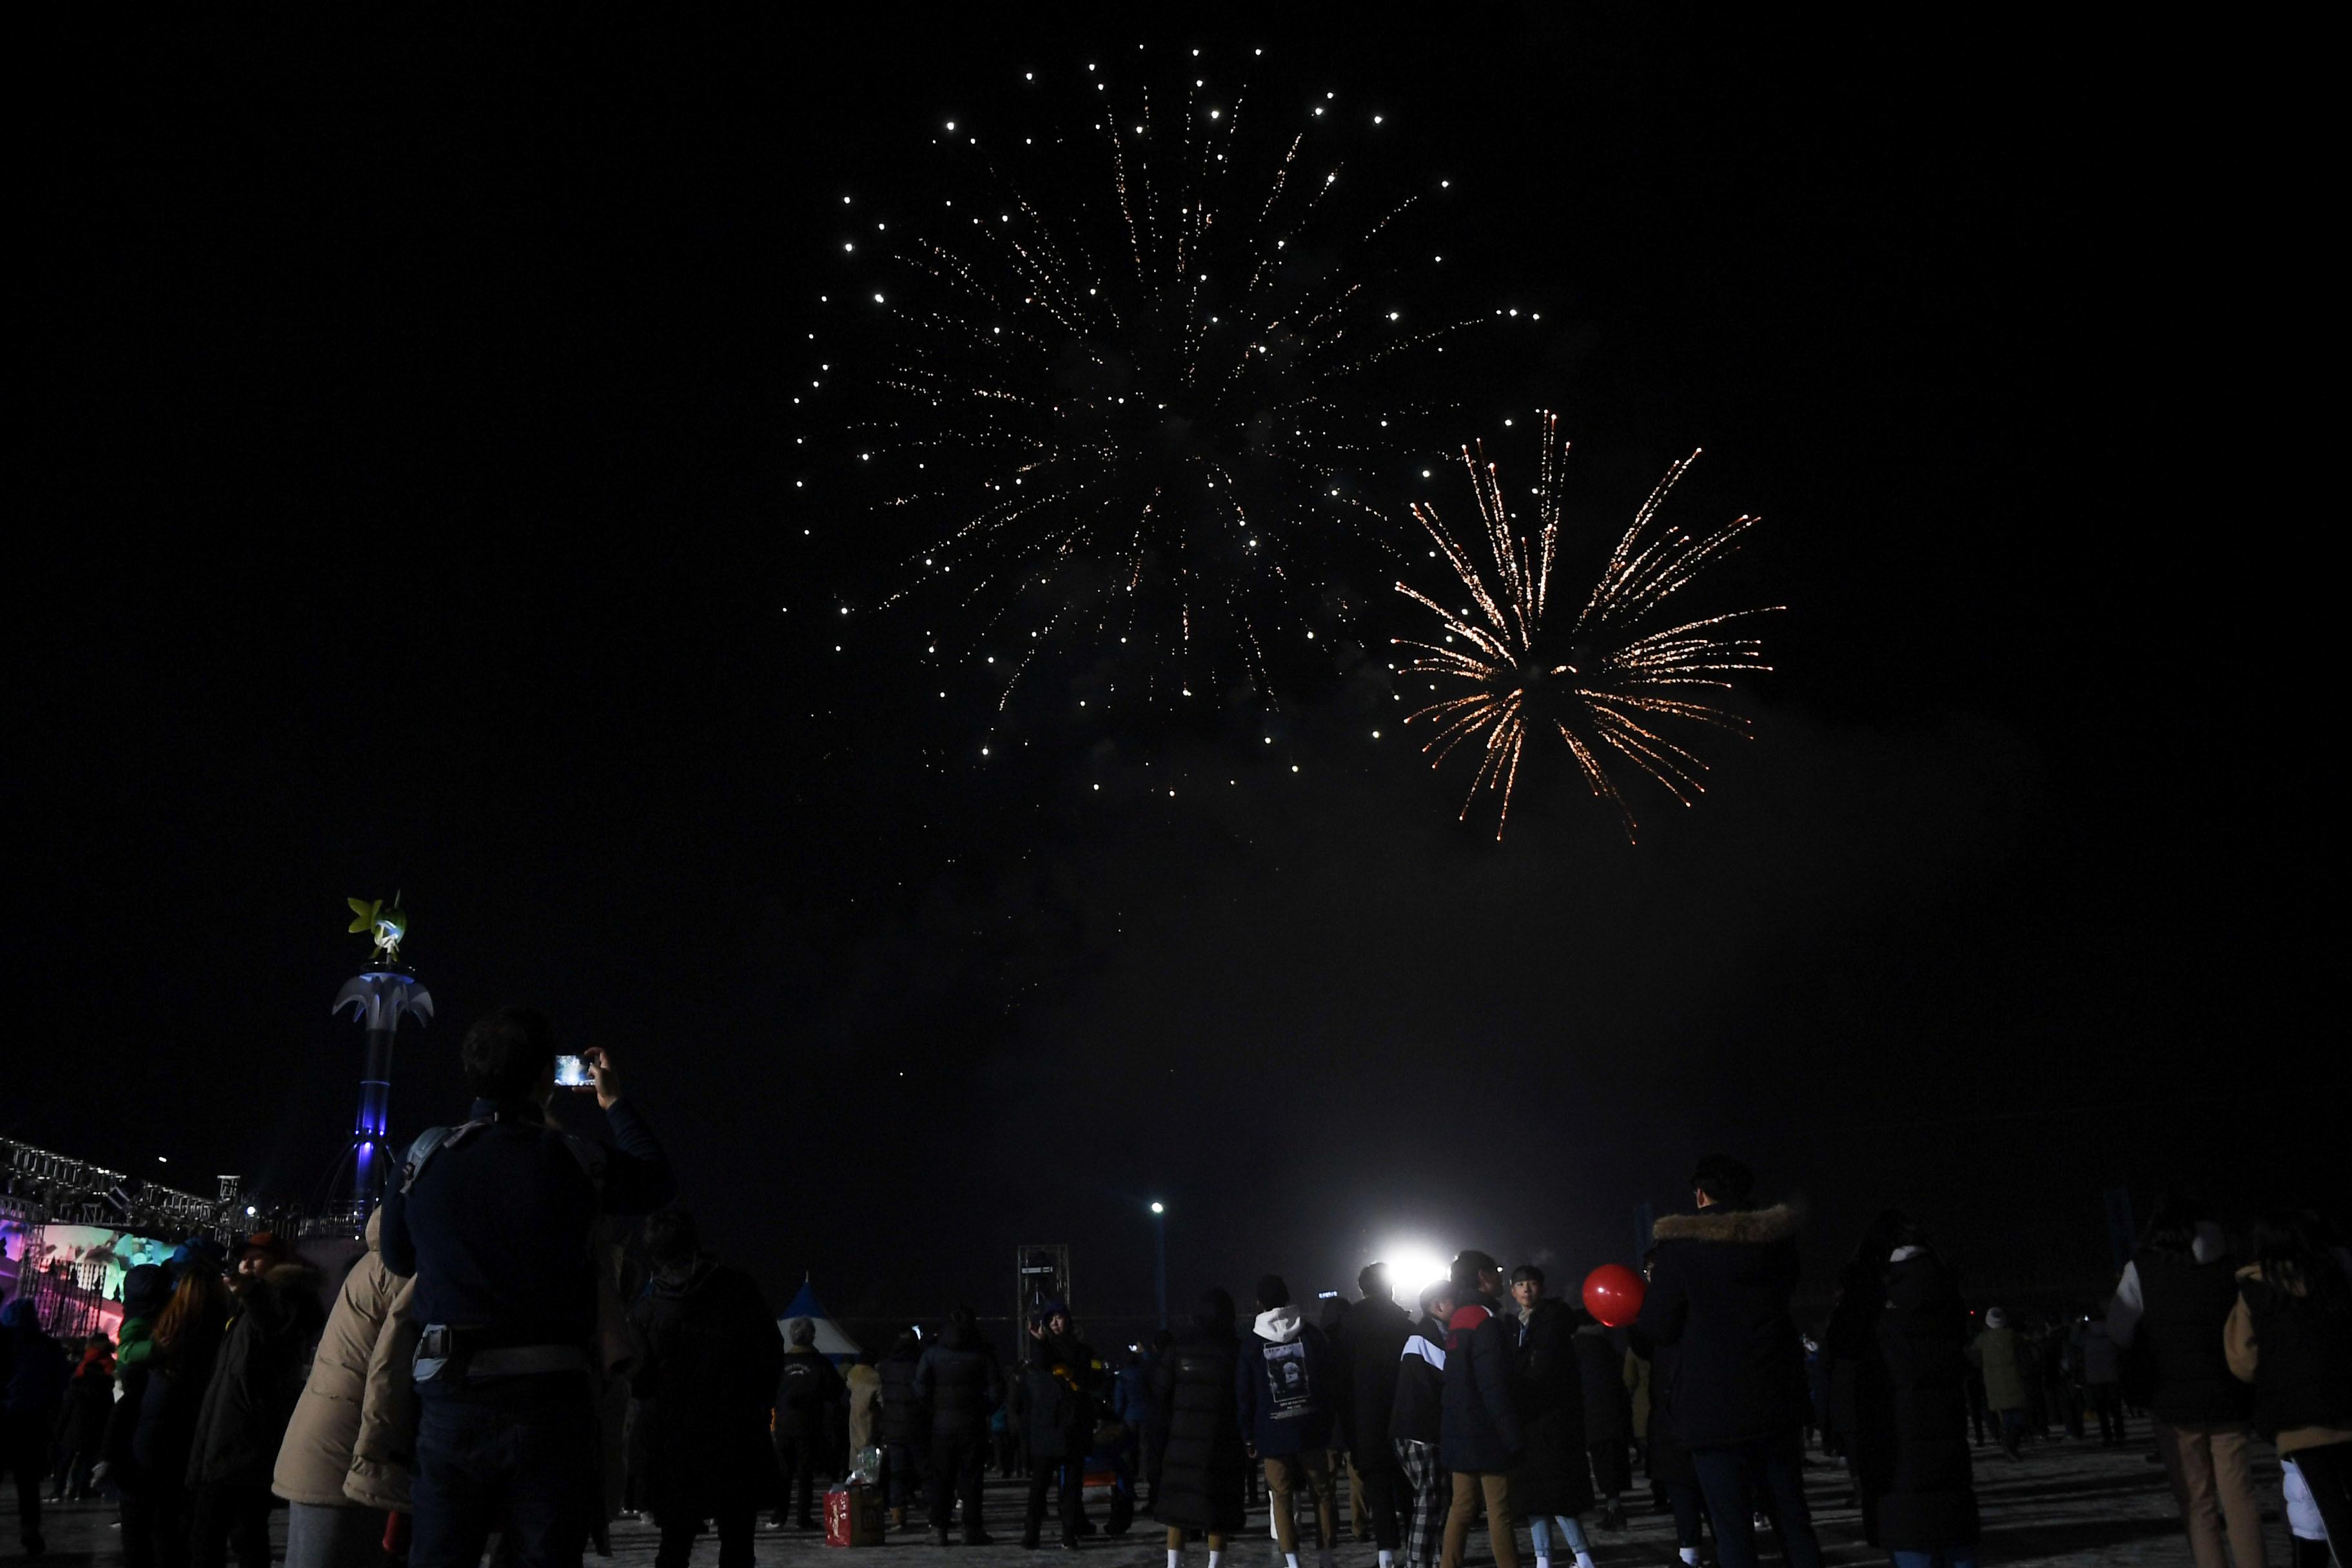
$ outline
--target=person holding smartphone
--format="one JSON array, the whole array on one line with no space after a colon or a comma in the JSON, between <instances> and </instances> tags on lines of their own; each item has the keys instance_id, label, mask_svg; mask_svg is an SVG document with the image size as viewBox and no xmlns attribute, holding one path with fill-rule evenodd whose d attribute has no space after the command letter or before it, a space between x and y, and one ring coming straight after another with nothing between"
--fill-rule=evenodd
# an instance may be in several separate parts
<instances>
[{"instance_id":1,"label":"person holding smartphone","mask_svg":"<svg viewBox=\"0 0 2352 1568\"><path fill-rule=\"evenodd\" d=\"M477 1021L460 1050L474 1102L464 1124L430 1130L415 1142L382 1212L381 1258L394 1273L415 1278L415 1314L423 1327L415 1367L420 1417L415 1451L411 1568L470 1568L481 1560L488 1533L503 1525L523 1563L577 1565L595 1517L600 1462L592 1402L597 1300L592 1237L600 1215L648 1213L669 1200L676 1187L670 1166L649 1126L625 1096L610 1051L582 1052L591 1082L571 1092L593 1095L608 1119L610 1143L572 1136L551 1123L546 1111L556 1092L557 1055L551 1024L533 1008L503 1008Z\"/></svg>"}]
</instances>

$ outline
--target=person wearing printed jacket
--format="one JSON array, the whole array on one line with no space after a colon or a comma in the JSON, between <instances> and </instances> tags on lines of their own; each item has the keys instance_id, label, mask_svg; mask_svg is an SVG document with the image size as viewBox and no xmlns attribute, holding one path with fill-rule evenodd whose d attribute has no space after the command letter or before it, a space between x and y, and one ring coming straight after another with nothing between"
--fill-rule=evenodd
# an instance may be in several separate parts
<instances>
[{"instance_id":1,"label":"person wearing printed jacket","mask_svg":"<svg viewBox=\"0 0 2352 1568\"><path fill-rule=\"evenodd\" d=\"M1264 1463L1275 1530L1286 1568L1298 1568L1298 1544L1291 1510L1292 1495L1303 1482L1312 1498L1320 1562L1328 1565L1337 1540L1337 1510L1328 1456L1335 1430L1342 1367L1322 1331L1306 1323L1281 1277L1268 1274L1258 1284L1255 1338L1244 1342L1236 1367L1236 1400L1241 1426L1253 1455Z\"/></svg>"}]
</instances>

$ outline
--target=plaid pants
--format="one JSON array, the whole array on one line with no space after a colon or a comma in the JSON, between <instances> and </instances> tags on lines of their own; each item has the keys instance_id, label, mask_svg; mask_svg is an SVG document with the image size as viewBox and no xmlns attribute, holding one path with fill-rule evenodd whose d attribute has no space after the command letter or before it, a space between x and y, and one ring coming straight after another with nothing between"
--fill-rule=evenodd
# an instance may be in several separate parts
<instances>
[{"instance_id":1,"label":"plaid pants","mask_svg":"<svg viewBox=\"0 0 2352 1568\"><path fill-rule=\"evenodd\" d=\"M1433 1568L1440 1559L1449 1500L1446 1474L1439 1465L1436 1447L1406 1438L1396 1438L1393 1446L1410 1497L1403 1538L1402 1560L1407 1568Z\"/></svg>"}]
</instances>

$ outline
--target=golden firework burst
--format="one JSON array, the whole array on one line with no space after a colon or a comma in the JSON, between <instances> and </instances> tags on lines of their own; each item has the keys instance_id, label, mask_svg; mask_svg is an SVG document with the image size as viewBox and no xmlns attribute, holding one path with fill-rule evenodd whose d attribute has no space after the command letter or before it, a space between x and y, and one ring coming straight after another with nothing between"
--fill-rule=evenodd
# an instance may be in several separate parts
<instances>
[{"instance_id":1,"label":"golden firework burst","mask_svg":"<svg viewBox=\"0 0 2352 1568\"><path fill-rule=\"evenodd\" d=\"M1731 689L1735 675L1767 671L1759 641L1726 629L1777 605L1676 621L1664 607L1701 573L1726 555L1759 519L1744 515L1711 532L1697 535L1658 521L1664 501L1699 452L1673 464L1611 551L1591 590L1573 616L1552 617L1551 594L1561 531L1559 488L1568 446L1559 438L1557 415L1544 413L1534 538L1516 530L1495 465L1468 447L1462 453L1478 504L1489 561L1479 563L1445 528L1433 506L1417 502L1411 509L1467 590L1472 604L1456 611L1402 581L1397 590L1440 617L1442 640L1391 639L1420 655L1402 672L1463 686L1407 715L1437 727L1423 749L1437 765L1466 741L1479 742L1479 763L1462 813L1465 819L1483 791L1496 795L1499 839L1529 740L1557 734L1593 795L1613 804L1633 842L1637 819L1609 769L1629 763L1688 806L1704 789L1705 763L1660 728L1684 721L1746 733L1750 722L1713 694Z\"/></svg>"}]
</instances>

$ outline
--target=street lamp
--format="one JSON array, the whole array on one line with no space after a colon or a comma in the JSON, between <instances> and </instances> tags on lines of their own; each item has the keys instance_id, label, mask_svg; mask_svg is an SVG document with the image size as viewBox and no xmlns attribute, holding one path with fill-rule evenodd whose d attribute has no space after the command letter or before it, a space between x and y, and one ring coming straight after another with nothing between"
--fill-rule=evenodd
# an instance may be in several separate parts
<instances>
[{"instance_id":1,"label":"street lamp","mask_svg":"<svg viewBox=\"0 0 2352 1568\"><path fill-rule=\"evenodd\" d=\"M1166 1214L1164 1203L1155 1200L1149 1205L1155 1223L1155 1285L1160 1329L1165 1330L1168 1326L1167 1287L1165 1240L1166 1237Z\"/></svg>"}]
</instances>

